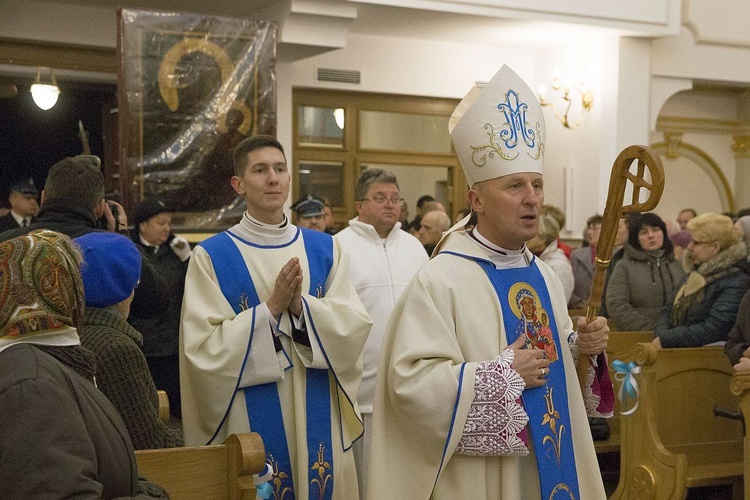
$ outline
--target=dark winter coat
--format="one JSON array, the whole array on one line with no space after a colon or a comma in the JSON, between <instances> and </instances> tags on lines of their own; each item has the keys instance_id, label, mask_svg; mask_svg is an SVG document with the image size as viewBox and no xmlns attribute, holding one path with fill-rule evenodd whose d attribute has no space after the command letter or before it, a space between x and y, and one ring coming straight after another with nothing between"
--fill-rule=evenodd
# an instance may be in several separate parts
<instances>
[{"instance_id":1,"label":"dark winter coat","mask_svg":"<svg viewBox=\"0 0 750 500\"><path fill-rule=\"evenodd\" d=\"M674 260L674 255L663 250L648 252L638 249L628 244L623 249L623 257L619 260L608 281L606 293L606 302L607 312L619 331L654 331L664 306L672 303L676 292L684 280L685 274L680 263Z\"/></svg>"},{"instance_id":2,"label":"dark winter coat","mask_svg":"<svg viewBox=\"0 0 750 500\"><path fill-rule=\"evenodd\" d=\"M592 248L588 246L579 248L572 250L570 258L575 280L574 290L568 304L569 308L577 308L581 307L581 303L585 303L589 298L595 267L592 258Z\"/></svg>"},{"instance_id":3,"label":"dark winter coat","mask_svg":"<svg viewBox=\"0 0 750 500\"><path fill-rule=\"evenodd\" d=\"M744 352L750 345L750 291L744 295L739 307L737 317L735 323L729 333L725 347L725 351L732 364L736 364L742 356Z\"/></svg>"},{"instance_id":4,"label":"dark winter coat","mask_svg":"<svg viewBox=\"0 0 750 500\"><path fill-rule=\"evenodd\" d=\"M33 344L22 343L11 346L0 352L0 455L0 496L5 500L24 500L34 498L110 499L115 498L153 498L138 495L139 485L136 462L128 433L118 413L106 397L88 380L68 366Z\"/></svg>"},{"instance_id":5,"label":"dark winter coat","mask_svg":"<svg viewBox=\"0 0 750 500\"><path fill-rule=\"evenodd\" d=\"M149 318L141 318L137 311L131 312L128 322L143 335L143 351L147 357L157 357L177 355L179 351L179 329L186 274L189 260L182 262L167 243L160 245L157 251L153 251L153 247L147 247L142 244L140 238L136 235L133 240L154 268L165 281L167 286L165 294L169 301L168 306L157 315Z\"/></svg>"},{"instance_id":6,"label":"dark winter coat","mask_svg":"<svg viewBox=\"0 0 750 500\"><path fill-rule=\"evenodd\" d=\"M689 272L685 283L679 291L674 303L667 306L663 309L654 334L659 337L662 347L697 347L716 342L726 341L730 330L735 322L740 302L750 287L750 277L747 273L747 248L744 241L739 241L698 266L693 276ZM684 295L680 297L684 287Z\"/></svg>"},{"instance_id":7,"label":"dark winter coat","mask_svg":"<svg viewBox=\"0 0 750 500\"><path fill-rule=\"evenodd\" d=\"M79 334L82 345L95 353L97 361L96 379L98 387L109 399L121 415L129 432L135 450L167 448L183 446L182 432L178 429L170 426L160 420L158 416L158 394L140 346L142 339L141 335L114 310L87 307Z\"/></svg>"}]
</instances>

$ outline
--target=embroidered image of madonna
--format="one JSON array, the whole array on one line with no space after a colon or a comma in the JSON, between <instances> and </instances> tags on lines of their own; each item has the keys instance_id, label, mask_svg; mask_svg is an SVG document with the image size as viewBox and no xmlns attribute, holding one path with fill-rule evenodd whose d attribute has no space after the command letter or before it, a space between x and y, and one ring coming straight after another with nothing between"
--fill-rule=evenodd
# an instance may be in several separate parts
<instances>
[{"instance_id":1,"label":"embroidered image of madonna","mask_svg":"<svg viewBox=\"0 0 750 500\"><path fill-rule=\"evenodd\" d=\"M550 361L556 361L558 356L547 312L543 309L534 288L527 283L519 282L510 288L508 299L512 310L518 320L518 325L515 329L516 335L525 335L527 346L543 350Z\"/></svg>"}]
</instances>

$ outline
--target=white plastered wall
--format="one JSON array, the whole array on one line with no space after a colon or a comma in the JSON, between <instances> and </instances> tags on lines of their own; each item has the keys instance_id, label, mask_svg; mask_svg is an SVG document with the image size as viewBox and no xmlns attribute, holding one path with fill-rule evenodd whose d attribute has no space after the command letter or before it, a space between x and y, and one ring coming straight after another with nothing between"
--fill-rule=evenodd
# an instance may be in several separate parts
<instances>
[{"instance_id":1,"label":"white plastered wall","mask_svg":"<svg viewBox=\"0 0 750 500\"><path fill-rule=\"evenodd\" d=\"M292 63L278 63L278 135L283 144L292 144L292 89L296 87L330 89L454 98L459 99L478 81L488 81L503 63L510 65L535 91L540 83L549 86L553 68L558 66L563 74L582 74L595 96L594 107L577 130L566 129L559 123L550 109L545 109L547 136L545 167L545 184L546 202L567 210L570 230L562 236L578 238L587 217L604 209L611 163L622 148L633 143L646 144L648 140L649 42L636 39L624 39L614 36L591 39L588 43L543 50L420 41L351 34L346 48ZM315 81L318 67L361 71L362 84L356 85ZM620 88L620 66L642 74L636 78L628 77L628 88ZM568 184L566 189L566 169L572 169Z\"/></svg>"},{"instance_id":2,"label":"white plastered wall","mask_svg":"<svg viewBox=\"0 0 750 500\"><path fill-rule=\"evenodd\" d=\"M407 39L350 33L344 48L294 62L279 62L277 67L278 97L278 137L288 147L292 139L292 89L296 87L348 89L354 91L460 98L478 81L488 81L502 63L508 63L535 90L541 82L549 86L552 69L559 65L564 72L568 63L582 57L586 82L595 93L594 107L581 128L573 131L564 129L547 109L548 138L545 171L547 182L547 202L566 208L570 216L569 226L575 238L588 216L603 209L605 201L611 163L621 148L633 143L645 143L648 138L649 66L650 44L645 39L625 39L612 35L589 40L584 46L566 46L560 43L553 49L535 49L519 46L496 46ZM0 33L10 38L35 39L113 48L116 40L116 17L111 9L83 7L30 0L23 0L12 5L4 1L0 9ZM316 82L317 67L360 70L363 82L357 86ZM566 191L565 169L571 169L569 187Z\"/></svg>"}]
</instances>

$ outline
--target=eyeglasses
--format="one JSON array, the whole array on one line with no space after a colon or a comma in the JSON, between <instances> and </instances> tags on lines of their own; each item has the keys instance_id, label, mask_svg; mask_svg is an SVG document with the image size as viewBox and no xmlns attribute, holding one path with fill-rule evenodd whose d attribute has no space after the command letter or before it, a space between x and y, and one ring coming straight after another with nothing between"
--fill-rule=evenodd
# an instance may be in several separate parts
<instances>
[{"instance_id":1,"label":"eyeglasses","mask_svg":"<svg viewBox=\"0 0 750 500\"><path fill-rule=\"evenodd\" d=\"M364 198L359 201L371 201L378 205L384 205L389 200L393 205L397 205L401 203L402 199L398 196L387 197L381 195L377 195L370 198Z\"/></svg>"}]
</instances>

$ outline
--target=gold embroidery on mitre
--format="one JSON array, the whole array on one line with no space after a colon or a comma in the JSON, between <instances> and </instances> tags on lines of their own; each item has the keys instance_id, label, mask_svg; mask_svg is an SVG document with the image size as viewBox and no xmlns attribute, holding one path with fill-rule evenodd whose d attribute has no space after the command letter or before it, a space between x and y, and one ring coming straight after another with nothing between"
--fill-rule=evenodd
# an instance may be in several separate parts
<instances>
[{"instance_id":1,"label":"gold embroidery on mitre","mask_svg":"<svg viewBox=\"0 0 750 500\"><path fill-rule=\"evenodd\" d=\"M497 109L502 115L505 123L501 124L500 129L496 130L494 124L486 123L484 127L489 138L489 143L477 146L470 145L472 152L472 163L480 168L486 165L488 158L493 159L497 153L503 160L514 161L520 153L513 155L504 151L501 142L503 143L506 149L510 150L523 145L535 152L534 154L527 151L528 156L535 160L539 159L543 152L543 141L541 135L541 124L538 122L532 126L527 120L528 104L520 100L518 93L510 88L505 94L505 101L498 104Z\"/></svg>"}]
</instances>

